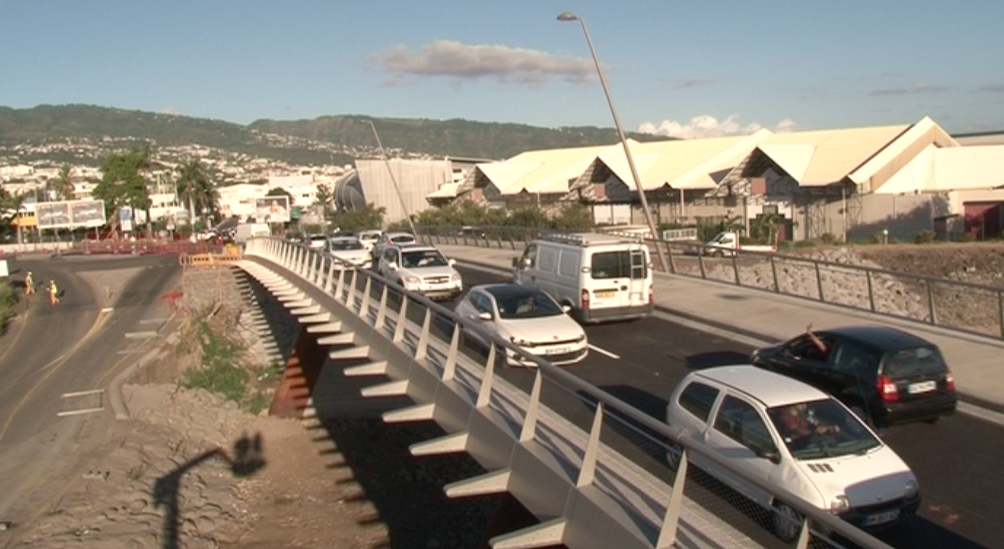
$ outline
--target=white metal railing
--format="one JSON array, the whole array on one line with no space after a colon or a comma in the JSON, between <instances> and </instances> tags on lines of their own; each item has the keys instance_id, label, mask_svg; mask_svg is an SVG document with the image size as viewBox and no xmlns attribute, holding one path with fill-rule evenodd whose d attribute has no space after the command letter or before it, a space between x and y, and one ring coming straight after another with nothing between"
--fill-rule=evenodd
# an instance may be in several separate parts
<instances>
[{"instance_id":1,"label":"white metal railing","mask_svg":"<svg viewBox=\"0 0 1004 549\"><path fill-rule=\"evenodd\" d=\"M475 326L444 307L409 292L373 272L356 269L320 252L275 238L258 238L248 241L240 267L268 285L288 291L291 286L352 329L362 339L371 340L371 358L387 366L372 372L386 375L391 381L362 390L364 395L408 395L415 405L383 414L386 422L434 420L448 433L445 437L412 446L413 455L467 451L488 471L484 475L445 486L446 493L452 497L508 491L543 521L539 525L491 539L493 548L536 547L560 543L575 548L757 547L770 546L778 540L756 530L756 507L736 494L715 505L699 504L688 497L690 485L705 478L688 471L687 456L696 450L688 439L674 439L665 424L560 368L523 352L509 342L495 338L483 360L461 351L461 333ZM882 549L890 546L835 517L808 504L782 487L746 478L802 513L801 532L795 547L843 547L831 533L860 547ZM508 352L517 353L537 366L531 389L519 389L495 363ZM685 450L675 473L664 462L670 441ZM730 462L713 455L702 455L722 469L743 476ZM315 310L298 301L301 311ZM743 531L730 525L744 523Z\"/></svg>"}]
</instances>

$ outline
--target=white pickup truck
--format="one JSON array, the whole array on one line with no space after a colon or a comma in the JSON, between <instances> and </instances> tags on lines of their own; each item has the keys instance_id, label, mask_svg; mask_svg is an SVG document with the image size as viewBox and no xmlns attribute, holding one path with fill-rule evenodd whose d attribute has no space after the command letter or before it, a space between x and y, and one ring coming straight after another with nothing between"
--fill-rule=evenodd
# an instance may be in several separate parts
<instances>
[{"instance_id":1,"label":"white pickup truck","mask_svg":"<svg viewBox=\"0 0 1004 549\"><path fill-rule=\"evenodd\" d=\"M725 231L719 233L713 238L707 242L704 251L705 255L723 257L735 255L736 251L776 252L776 246L770 245L755 245L741 244L738 233Z\"/></svg>"}]
</instances>

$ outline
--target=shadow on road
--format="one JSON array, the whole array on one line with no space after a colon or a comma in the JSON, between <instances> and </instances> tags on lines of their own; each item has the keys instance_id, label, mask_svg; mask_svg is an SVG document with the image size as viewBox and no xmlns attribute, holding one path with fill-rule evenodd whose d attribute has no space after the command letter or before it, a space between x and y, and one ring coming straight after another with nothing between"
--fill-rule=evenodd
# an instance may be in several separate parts
<instances>
[{"instance_id":1,"label":"shadow on road","mask_svg":"<svg viewBox=\"0 0 1004 549\"><path fill-rule=\"evenodd\" d=\"M264 458L260 432L252 436L243 435L234 443L231 455L221 448L208 450L190 459L167 474L157 479L151 489L156 507L165 506L167 511L164 517L163 530L163 549L178 549L181 545L179 535L179 527L182 521L181 517L179 497L181 492L183 478L186 473L211 459L221 459L227 462L233 475L239 477L245 477L255 474L267 464Z\"/></svg>"}]
</instances>

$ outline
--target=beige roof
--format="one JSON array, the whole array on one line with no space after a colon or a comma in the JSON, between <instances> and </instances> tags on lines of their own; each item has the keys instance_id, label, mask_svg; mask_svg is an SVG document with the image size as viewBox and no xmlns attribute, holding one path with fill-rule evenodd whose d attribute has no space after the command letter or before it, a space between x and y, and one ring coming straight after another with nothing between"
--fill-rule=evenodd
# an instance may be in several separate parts
<instances>
[{"instance_id":1,"label":"beige roof","mask_svg":"<svg viewBox=\"0 0 1004 549\"><path fill-rule=\"evenodd\" d=\"M1004 145L939 148L930 144L906 169L902 169L874 192L881 194L923 193L932 193L969 190L984 190L1004 187Z\"/></svg>"},{"instance_id":2,"label":"beige roof","mask_svg":"<svg viewBox=\"0 0 1004 549\"><path fill-rule=\"evenodd\" d=\"M442 185L440 188L427 195L427 198L453 198L457 196L461 183L448 183Z\"/></svg>"},{"instance_id":3,"label":"beige roof","mask_svg":"<svg viewBox=\"0 0 1004 549\"><path fill-rule=\"evenodd\" d=\"M562 149L529 151L502 162L476 165L503 195L514 195L523 192L548 194L549 193L566 193L569 189L569 182L582 174L597 155L609 145Z\"/></svg>"},{"instance_id":4,"label":"beige roof","mask_svg":"<svg viewBox=\"0 0 1004 549\"><path fill-rule=\"evenodd\" d=\"M913 163L918 154L930 147L943 148L960 147L956 141L928 117L924 117L887 146L877 152L868 160L848 175L849 179L859 186L861 191L866 192L877 190L904 168Z\"/></svg>"},{"instance_id":5,"label":"beige roof","mask_svg":"<svg viewBox=\"0 0 1004 549\"><path fill-rule=\"evenodd\" d=\"M748 155L759 142L771 135L770 130L761 130L752 135L746 136L640 143L629 140L629 146L644 189L651 190L667 185L675 189L714 189L718 183L711 177L714 173L732 168L743 158ZM633 179L622 146L608 148L599 158L623 182L633 186Z\"/></svg>"},{"instance_id":6,"label":"beige roof","mask_svg":"<svg viewBox=\"0 0 1004 549\"><path fill-rule=\"evenodd\" d=\"M831 184L841 180L908 129L910 125L871 127L772 134L761 141L759 149L783 169L802 186L815 186Z\"/></svg>"}]
</instances>

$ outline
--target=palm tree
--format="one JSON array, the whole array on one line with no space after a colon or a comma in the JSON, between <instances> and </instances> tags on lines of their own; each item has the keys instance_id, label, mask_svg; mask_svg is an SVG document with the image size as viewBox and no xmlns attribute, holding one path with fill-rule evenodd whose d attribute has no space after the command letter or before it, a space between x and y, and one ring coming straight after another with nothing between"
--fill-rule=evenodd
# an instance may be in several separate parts
<instances>
[{"instance_id":1,"label":"palm tree","mask_svg":"<svg viewBox=\"0 0 1004 549\"><path fill-rule=\"evenodd\" d=\"M51 187L55 192L59 199L68 201L74 199L75 187L72 181L71 168L68 164L64 164L60 169L56 178L50 181Z\"/></svg>"},{"instance_id":2,"label":"palm tree","mask_svg":"<svg viewBox=\"0 0 1004 549\"><path fill-rule=\"evenodd\" d=\"M18 214L23 207L23 204L27 195L23 193L19 194L12 194L5 189L0 188L0 224L6 227L12 224L17 220ZM18 220L17 225L18 243L22 242L21 224Z\"/></svg>"},{"instance_id":3,"label":"palm tree","mask_svg":"<svg viewBox=\"0 0 1004 549\"><path fill-rule=\"evenodd\" d=\"M188 204L189 212L189 225L194 226L196 211L203 212L207 209L215 210L219 199L219 194L202 165L198 159L190 159L178 168L179 172L177 187L179 199Z\"/></svg>"}]
</instances>

